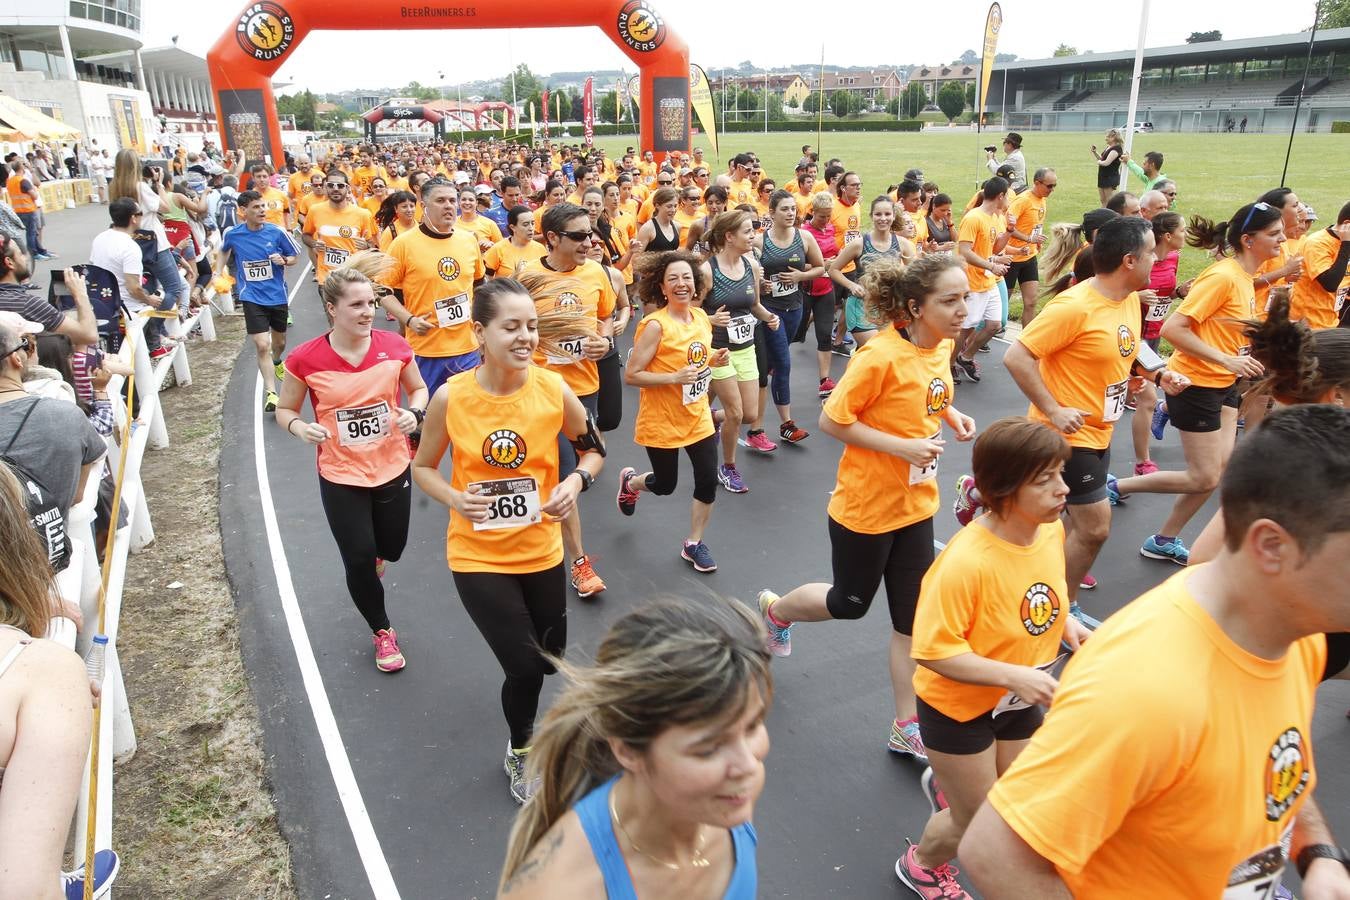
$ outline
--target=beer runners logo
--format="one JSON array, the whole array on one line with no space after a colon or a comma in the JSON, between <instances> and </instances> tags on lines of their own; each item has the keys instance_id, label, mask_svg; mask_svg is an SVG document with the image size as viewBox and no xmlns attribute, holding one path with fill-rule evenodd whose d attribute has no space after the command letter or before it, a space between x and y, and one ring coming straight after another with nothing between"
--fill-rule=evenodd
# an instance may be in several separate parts
<instances>
[{"instance_id":1,"label":"beer runners logo","mask_svg":"<svg viewBox=\"0 0 1350 900\"><path fill-rule=\"evenodd\" d=\"M1136 345L1135 336L1129 327L1125 325L1120 325L1117 333L1118 341L1118 349L1121 357L1127 358L1134 353Z\"/></svg>"},{"instance_id":2,"label":"beer runners logo","mask_svg":"<svg viewBox=\"0 0 1350 900\"><path fill-rule=\"evenodd\" d=\"M338 228L338 236L345 239L350 239L354 237L355 232L351 226L343 225Z\"/></svg>"},{"instance_id":3,"label":"beer runners logo","mask_svg":"<svg viewBox=\"0 0 1350 900\"><path fill-rule=\"evenodd\" d=\"M580 300L575 293L568 291L563 291L557 297L555 303L555 308L561 309L568 308L574 308L580 306Z\"/></svg>"},{"instance_id":4,"label":"beer runners logo","mask_svg":"<svg viewBox=\"0 0 1350 900\"><path fill-rule=\"evenodd\" d=\"M240 16L236 34L240 47L248 54L261 61L275 60L284 55L294 41L295 33L293 20L284 8L278 4L268 1L250 5Z\"/></svg>"},{"instance_id":5,"label":"beer runners logo","mask_svg":"<svg viewBox=\"0 0 1350 900\"><path fill-rule=\"evenodd\" d=\"M453 281L459 276L461 270L458 262L455 258L447 256L440 259L437 267L439 276L444 280L448 282Z\"/></svg>"},{"instance_id":6,"label":"beer runners logo","mask_svg":"<svg viewBox=\"0 0 1350 900\"><path fill-rule=\"evenodd\" d=\"M628 0L620 9L617 21L617 28L620 39L634 50L641 52L650 52L656 50L665 41L666 29L664 22L644 0Z\"/></svg>"},{"instance_id":7,"label":"beer runners logo","mask_svg":"<svg viewBox=\"0 0 1350 900\"><path fill-rule=\"evenodd\" d=\"M1297 799L1304 791L1311 777L1306 754L1304 738L1297 728L1290 727L1279 735L1269 752L1265 770L1266 791L1265 796L1267 821L1277 822L1287 813Z\"/></svg>"},{"instance_id":8,"label":"beer runners logo","mask_svg":"<svg viewBox=\"0 0 1350 900\"><path fill-rule=\"evenodd\" d=\"M494 431L485 439L482 450L482 455L485 462L495 467L511 469L519 468L526 460L527 450L524 440L515 432L509 429L499 429Z\"/></svg>"},{"instance_id":9,"label":"beer runners logo","mask_svg":"<svg viewBox=\"0 0 1350 900\"><path fill-rule=\"evenodd\" d=\"M1061 607L1059 599L1053 589L1043 582L1038 582L1027 589L1021 602L1020 613L1023 626L1033 636L1042 635L1052 627L1059 617Z\"/></svg>"},{"instance_id":10,"label":"beer runners logo","mask_svg":"<svg viewBox=\"0 0 1350 900\"><path fill-rule=\"evenodd\" d=\"M947 384L942 378L933 378L928 387L926 401L927 414L934 415L942 412L948 407L950 398Z\"/></svg>"},{"instance_id":11,"label":"beer runners logo","mask_svg":"<svg viewBox=\"0 0 1350 900\"><path fill-rule=\"evenodd\" d=\"M708 364L709 356L708 347L702 342L698 341L694 341L689 346L687 353L687 364L702 368Z\"/></svg>"}]
</instances>

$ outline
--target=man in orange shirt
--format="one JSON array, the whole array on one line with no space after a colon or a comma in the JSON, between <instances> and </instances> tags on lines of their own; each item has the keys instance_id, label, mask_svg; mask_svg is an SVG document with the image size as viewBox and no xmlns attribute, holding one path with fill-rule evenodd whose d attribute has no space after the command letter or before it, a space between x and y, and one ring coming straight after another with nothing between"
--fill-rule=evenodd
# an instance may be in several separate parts
<instances>
[{"instance_id":1,"label":"man in orange shirt","mask_svg":"<svg viewBox=\"0 0 1350 900\"><path fill-rule=\"evenodd\" d=\"M970 290L967 305L967 316L953 361L974 382L981 381L981 368L974 360L975 353L986 344L999 329L1002 317L1002 301L997 286L998 279L1006 274L1011 257L1002 253L1009 232L999 228L1000 221L1006 221L1008 181L995 175L984 183L981 195L983 199L981 205L968 211L962 218L958 235L958 254L965 261Z\"/></svg>"},{"instance_id":2,"label":"man in orange shirt","mask_svg":"<svg viewBox=\"0 0 1350 900\"><path fill-rule=\"evenodd\" d=\"M296 158L297 171L290 175L287 185L287 193L293 208L297 207L301 198L309 195L312 191L310 180L313 168L312 164L308 156L302 155Z\"/></svg>"},{"instance_id":3,"label":"man in orange shirt","mask_svg":"<svg viewBox=\"0 0 1350 900\"><path fill-rule=\"evenodd\" d=\"M25 229L28 254L36 260L55 259L55 255L48 252L41 243L39 206L40 194L36 183L25 174L23 158L17 155L9 164L10 172L6 185L10 204L23 223Z\"/></svg>"},{"instance_id":4,"label":"man in orange shirt","mask_svg":"<svg viewBox=\"0 0 1350 900\"><path fill-rule=\"evenodd\" d=\"M1350 609L1345 588L1350 576L1350 411L1326 403L1282 409L1237 445L1220 487L1226 542L1217 558L1182 571L1115 614L1069 663L1042 728L997 782L965 833L958 853L985 900L1160 897L1275 898L1288 860L1294 859L1307 897L1350 897L1350 864L1313 801L1318 775L1311 746L1315 689L1320 679L1337 676L1324 632L1350 632Z\"/></svg>"},{"instance_id":5,"label":"man in orange shirt","mask_svg":"<svg viewBox=\"0 0 1350 900\"><path fill-rule=\"evenodd\" d=\"M315 252L316 281L321 284L331 270L342 266L352 253L377 247L377 237L371 213L352 202L347 175L339 169L333 169L326 174L324 183L327 201L311 204L301 236L303 243Z\"/></svg>"},{"instance_id":6,"label":"man in orange shirt","mask_svg":"<svg viewBox=\"0 0 1350 900\"><path fill-rule=\"evenodd\" d=\"M259 163L250 170L252 177L250 184L251 189L259 193L264 201L266 212L266 221L286 231L293 230L293 220L290 201L287 194L273 186L270 167Z\"/></svg>"},{"instance_id":7,"label":"man in orange shirt","mask_svg":"<svg viewBox=\"0 0 1350 900\"><path fill-rule=\"evenodd\" d=\"M1021 319L1023 327L1029 325L1035 316L1039 289L1038 255L1045 241L1044 226L1046 215L1046 200L1057 185L1057 175L1052 168L1042 168L1035 171L1031 188L1017 195L1009 205L1008 214L1009 224L1007 250L1012 260L1004 279L1010 295L1014 286L1019 286L1024 308Z\"/></svg>"},{"instance_id":8,"label":"man in orange shirt","mask_svg":"<svg viewBox=\"0 0 1350 900\"><path fill-rule=\"evenodd\" d=\"M1290 319L1306 319L1311 328L1334 328L1344 315L1347 293L1350 293L1350 281L1347 277L1347 269L1350 265L1350 202L1339 210L1336 225L1310 235L1303 241L1302 254L1303 268L1291 294Z\"/></svg>"}]
</instances>

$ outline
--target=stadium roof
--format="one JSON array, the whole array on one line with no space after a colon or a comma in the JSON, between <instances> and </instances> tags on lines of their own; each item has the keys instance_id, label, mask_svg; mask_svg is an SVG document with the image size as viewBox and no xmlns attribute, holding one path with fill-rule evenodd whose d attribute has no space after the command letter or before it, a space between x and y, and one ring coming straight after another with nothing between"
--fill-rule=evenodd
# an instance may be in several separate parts
<instances>
[{"instance_id":1,"label":"stadium roof","mask_svg":"<svg viewBox=\"0 0 1350 900\"><path fill-rule=\"evenodd\" d=\"M1145 63L1152 63L1194 61L1218 61L1251 57L1254 51L1266 51L1271 55L1282 51L1303 50L1308 46L1309 32L1305 32L1291 34L1179 45L1145 49ZM994 71L1014 71L1037 70L1133 62L1135 53L1133 49L1102 53L1089 53L1035 60L1019 60L995 64ZM1350 49L1350 27L1319 30L1316 40L1315 50Z\"/></svg>"}]
</instances>

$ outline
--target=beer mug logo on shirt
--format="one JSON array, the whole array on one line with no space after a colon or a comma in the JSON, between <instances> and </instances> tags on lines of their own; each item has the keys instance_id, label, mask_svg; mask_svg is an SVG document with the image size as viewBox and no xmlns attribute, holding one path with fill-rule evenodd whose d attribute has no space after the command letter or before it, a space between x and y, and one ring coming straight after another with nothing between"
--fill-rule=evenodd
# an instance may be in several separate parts
<instances>
[{"instance_id":1,"label":"beer mug logo on shirt","mask_svg":"<svg viewBox=\"0 0 1350 900\"><path fill-rule=\"evenodd\" d=\"M353 238L355 233L351 227L347 225L341 225L338 230L338 236L345 239L349 239Z\"/></svg>"},{"instance_id":2,"label":"beer mug logo on shirt","mask_svg":"<svg viewBox=\"0 0 1350 900\"><path fill-rule=\"evenodd\" d=\"M555 307L561 309L578 307L580 304L580 299L575 293L568 291L564 291L559 294L555 302Z\"/></svg>"},{"instance_id":3,"label":"beer mug logo on shirt","mask_svg":"<svg viewBox=\"0 0 1350 900\"><path fill-rule=\"evenodd\" d=\"M1266 817L1268 821L1277 822L1285 815L1305 789L1311 776L1307 763L1304 738L1297 728L1290 727L1279 735L1269 752L1265 771L1266 783Z\"/></svg>"},{"instance_id":4,"label":"beer mug logo on shirt","mask_svg":"<svg viewBox=\"0 0 1350 900\"><path fill-rule=\"evenodd\" d=\"M523 438L511 429L498 429L489 434L483 444L482 455L485 462L494 467L512 469L518 468L526 461L527 449Z\"/></svg>"},{"instance_id":5,"label":"beer mug logo on shirt","mask_svg":"<svg viewBox=\"0 0 1350 900\"><path fill-rule=\"evenodd\" d=\"M687 360L688 364L701 368L707 365L709 358L708 348L703 342L697 341L693 341L689 346L687 353Z\"/></svg>"},{"instance_id":6,"label":"beer mug logo on shirt","mask_svg":"<svg viewBox=\"0 0 1350 900\"><path fill-rule=\"evenodd\" d=\"M1122 324L1118 329L1118 349L1122 358L1127 358L1134 353L1136 346L1135 336L1128 326Z\"/></svg>"},{"instance_id":7,"label":"beer mug logo on shirt","mask_svg":"<svg viewBox=\"0 0 1350 900\"><path fill-rule=\"evenodd\" d=\"M441 278L447 282L451 282L457 279L460 273L460 266L458 262L455 258L447 256L441 258L438 262L438 273Z\"/></svg>"},{"instance_id":8,"label":"beer mug logo on shirt","mask_svg":"<svg viewBox=\"0 0 1350 900\"><path fill-rule=\"evenodd\" d=\"M950 398L947 384L942 378L933 378L927 390L926 405L927 415L935 415L941 413L949 406Z\"/></svg>"},{"instance_id":9,"label":"beer mug logo on shirt","mask_svg":"<svg viewBox=\"0 0 1350 900\"><path fill-rule=\"evenodd\" d=\"M1057 620L1060 614L1060 601L1053 589L1044 583L1038 582L1029 587L1024 594L1020 609L1021 620L1024 627L1032 636L1039 636L1049 630Z\"/></svg>"}]
</instances>

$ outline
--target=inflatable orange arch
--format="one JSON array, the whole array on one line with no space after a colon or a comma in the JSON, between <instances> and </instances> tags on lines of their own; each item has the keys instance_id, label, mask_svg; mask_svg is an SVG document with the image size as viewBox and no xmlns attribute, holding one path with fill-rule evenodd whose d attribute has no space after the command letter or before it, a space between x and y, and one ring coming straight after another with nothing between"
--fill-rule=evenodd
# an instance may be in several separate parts
<instances>
[{"instance_id":1,"label":"inflatable orange arch","mask_svg":"<svg viewBox=\"0 0 1350 900\"><path fill-rule=\"evenodd\" d=\"M662 156L674 150L690 150L690 70L687 44L667 26L648 0L573 0L529 5L530 22L523 22L521 4L507 0L476 0L478 5L446 6L434 4L475 0L433 0L430 4L404 5L418 0L264 0L248 4L206 55L223 143L229 149L242 150L249 164L266 159L279 166L285 158L270 78L311 30L370 30L598 27L640 68L640 108L646 112L640 117L640 147Z\"/></svg>"}]
</instances>

